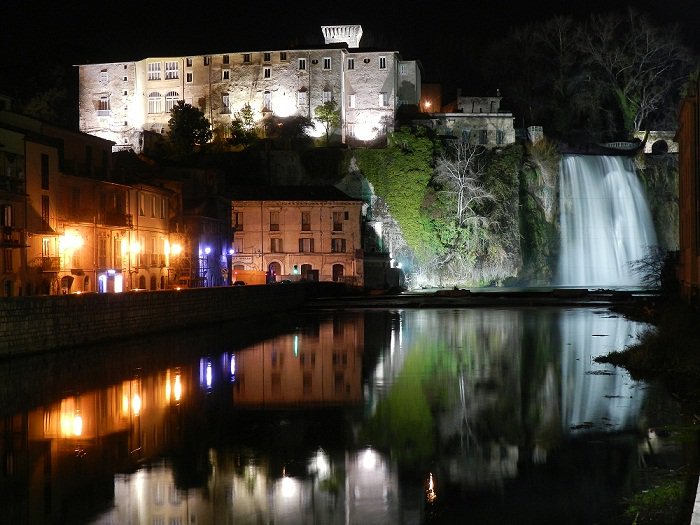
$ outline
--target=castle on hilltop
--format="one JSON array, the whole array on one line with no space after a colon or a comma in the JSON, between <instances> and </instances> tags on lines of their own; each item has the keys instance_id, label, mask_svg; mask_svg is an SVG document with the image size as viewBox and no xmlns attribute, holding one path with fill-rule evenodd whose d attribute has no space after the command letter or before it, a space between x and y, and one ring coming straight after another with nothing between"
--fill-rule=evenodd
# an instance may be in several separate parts
<instances>
[{"instance_id":1,"label":"castle on hilltop","mask_svg":"<svg viewBox=\"0 0 700 525\"><path fill-rule=\"evenodd\" d=\"M360 48L362 29L360 25L322 26L325 45L319 48L272 50L243 50L204 55L144 58L138 61L79 65L79 130L115 142L114 150L132 149L137 152L143 151L147 133L167 133L171 109L180 100L200 109L215 128L227 125L246 104L250 105L257 123L272 117L306 116L313 119L315 108L329 101L336 101L341 122L332 139L351 144L379 143L394 125L399 107L403 105L418 105L421 97L421 71L418 61L402 59L398 51Z\"/></svg>"}]
</instances>

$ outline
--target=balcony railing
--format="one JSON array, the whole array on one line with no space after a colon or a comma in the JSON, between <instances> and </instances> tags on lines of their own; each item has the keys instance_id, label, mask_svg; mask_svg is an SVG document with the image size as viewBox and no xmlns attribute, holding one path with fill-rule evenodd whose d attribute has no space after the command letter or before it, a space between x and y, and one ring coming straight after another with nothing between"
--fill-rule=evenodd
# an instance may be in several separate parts
<instances>
[{"instance_id":1,"label":"balcony railing","mask_svg":"<svg viewBox=\"0 0 700 525\"><path fill-rule=\"evenodd\" d=\"M22 230L14 228L10 226L2 226L2 236L0 240L2 247L17 247L21 246L22 238Z\"/></svg>"},{"instance_id":2,"label":"balcony railing","mask_svg":"<svg viewBox=\"0 0 700 525\"><path fill-rule=\"evenodd\" d=\"M41 267L42 271L47 272L56 272L60 271L60 257L41 257Z\"/></svg>"}]
</instances>

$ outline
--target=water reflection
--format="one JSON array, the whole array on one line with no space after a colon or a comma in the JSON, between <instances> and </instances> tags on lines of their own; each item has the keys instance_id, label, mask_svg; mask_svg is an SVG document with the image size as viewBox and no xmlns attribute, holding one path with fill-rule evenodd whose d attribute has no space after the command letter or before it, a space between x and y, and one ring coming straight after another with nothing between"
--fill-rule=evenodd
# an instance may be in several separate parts
<instances>
[{"instance_id":1,"label":"water reflection","mask_svg":"<svg viewBox=\"0 0 700 525\"><path fill-rule=\"evenodd\" d=\"M301 315L288 332L244 347L188 339L189 353L172 352L172 341L151 345L150 368L141 357L122 360L122 378L103 380L101 388L76 388L90 371L80 367L52 390L67 393L4 415L0 446L5 466L0 482L0 505L10 510L0 521L10 523L180 524L197 523L507 523L601 523L634 480L643 434L639 428L647 389L622 372L594 362L593 357L626 346L643 326L607 314L586 309L428 310L329 312ZM7 373L5 378L23 386L33 375Z\"/></svg>"}]
</instances>

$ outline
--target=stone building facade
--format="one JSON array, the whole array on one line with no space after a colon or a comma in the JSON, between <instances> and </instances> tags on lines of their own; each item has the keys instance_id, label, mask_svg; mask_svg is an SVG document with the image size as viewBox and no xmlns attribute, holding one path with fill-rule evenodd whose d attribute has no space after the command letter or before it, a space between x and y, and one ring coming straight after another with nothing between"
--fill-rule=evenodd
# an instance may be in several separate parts
<instances>
[{"instance_id":1,"label":"stone building facade","mask_svg":"<svg viewBox=\"0 0 700 525\"><path fill-rule=\"evenodd\" d=\"M79 65L79 118L81 131L113 141L116 149L144 150L146 132L163 133L167 132L170 110L179 99L203 111L214 128L227 126L245 104L250 105L257 123L268 117L306 116L313 119L315 108L327 101L336 101L342 122L334 137L348 143L366 143L380 140L393 125L397 110L401 104L417 104L420 99L421 74L418 62L402 60L397 51L360 48L361 26L323 26L326 46L316 49L246 50L204 55L147 58L133 62ZM312 133L319 137L323 132L317 126Z\"/></svg>"},{"instance_id":2,"label":"stone building facade","mask_svg":"<svg viewBox=\"0 0 700 525\"><path fill-rule=\"evenodd\" d=\"M279 187L239 188L233 191L232 222L234 232L232 264L234 270L254 270L266 272L275 280L304 278L308 280L344 282L360 287L364 285L361 230L362 201L349 197L333 187Z\"/></svg>"}]
</instances>

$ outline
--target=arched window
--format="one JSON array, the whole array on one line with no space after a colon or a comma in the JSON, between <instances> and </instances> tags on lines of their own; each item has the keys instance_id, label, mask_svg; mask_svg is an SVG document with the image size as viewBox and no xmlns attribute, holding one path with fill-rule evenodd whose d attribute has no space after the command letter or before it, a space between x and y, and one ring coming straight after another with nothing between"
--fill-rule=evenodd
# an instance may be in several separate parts
<instances>
[{"instance_id":1,"label":"arched window","mask_svg":"<svg viewBox=\"0 0 700 525\"><path fill-rule=\"evenodd\" d=\"M272 262L271 264L270 262L268 269L270 273L271 276L276 276L281 274L281 266L279 262Z\"/></svg>"},{"instance_id":2,"label":"arched window","mask_svg":"<svg viewBox=\"0 0 700 525\"><path fill-rule=\"evenodd\" d=\"M157 280L155 275L152 275L150 278L150 289L153 290L157 290Z\"/></svg>"},{"instance_id":3,"label":"arched window","mask_svg":"<svg viewBox=\"0 0 700 525\"><path fill-rule=\"evenodd\" d=\"M158 92L150 92L148 98L148 114L158 113L162 113L162 95Z\"/></svg>"},{"instance_id":4,"label":"arched window","mask_svg":"<svg viewBox=\"0 0 700 525\"><path fill-rule=\"evenodd\" d=\"M169 113L173 108L176 104L180 97L179 96L178 92L174 91L169 91L171 92L166 93L165 102L165 111Z\"/></svg>"},{"instance_id":5,"label":"arched window","mask_svg":"<svg viewBox=\"0 0 700 525\"><path fill-rule=\"evenodd\" d=\"M142 289L146 289L146 280L145 276L141 275L140 277L139 275L139 288Z\"/></svg>"}]
</instances>

